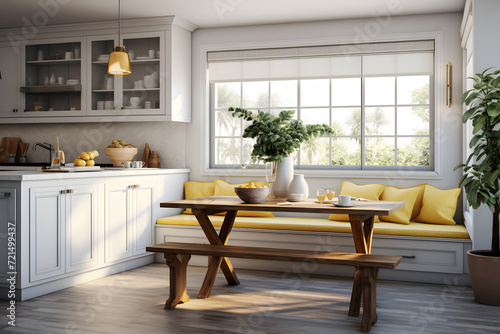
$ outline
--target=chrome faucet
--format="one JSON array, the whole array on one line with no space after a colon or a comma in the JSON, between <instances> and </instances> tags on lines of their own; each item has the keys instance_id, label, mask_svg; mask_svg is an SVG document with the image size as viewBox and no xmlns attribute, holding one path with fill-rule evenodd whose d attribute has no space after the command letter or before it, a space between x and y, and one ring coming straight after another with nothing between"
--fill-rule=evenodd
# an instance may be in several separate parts
<instances>
[{"instance_id":1,"label":"chrome faucet","mask_svg":"<svg viewBox=\"0 0 500 334\"><path fill-rule=\"evenodd\" d=\"M49 162L47 163L51 164L52 162L52 151L54 151L54 149L51 144L45 142L41 143L39 142L35 142L33 146L33 150L36 150L36 147L39 146L49 151Z\"/></svg>"}]
</instances>

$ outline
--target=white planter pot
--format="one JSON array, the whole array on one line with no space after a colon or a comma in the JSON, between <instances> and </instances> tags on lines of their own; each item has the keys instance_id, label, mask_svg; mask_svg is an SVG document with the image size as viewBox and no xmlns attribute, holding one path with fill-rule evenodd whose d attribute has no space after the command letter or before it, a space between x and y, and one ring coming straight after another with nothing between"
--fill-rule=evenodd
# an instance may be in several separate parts
<instances>
[{"instance_id":1,"label":"white planter pot","mask_svg":"<svg viewBox=\"0 0 500 334\"><path fill-rule=\"evenodd\" d=\"M276 173L276 178L274 184L272 185L272 189L273 195L277 198L288 198L288 192L289 186L293 176L293 160L289 157L285 157L282 162L277 162Z\"/></svg>"},{"instance_id":2,"label":"white planter pot","mask_svg":"<svg viewBox=\"0 0 500 334\"><path fill-rule=\"evenodd\" d=\"M309 190L308 185L305 179L303 174L295 174L293 179L290 184L289 188L289 192L288 196L290 196L290 194L303 194L303 198L304 200L308 198L309 194Z\"/></svg>"}]
</instances>

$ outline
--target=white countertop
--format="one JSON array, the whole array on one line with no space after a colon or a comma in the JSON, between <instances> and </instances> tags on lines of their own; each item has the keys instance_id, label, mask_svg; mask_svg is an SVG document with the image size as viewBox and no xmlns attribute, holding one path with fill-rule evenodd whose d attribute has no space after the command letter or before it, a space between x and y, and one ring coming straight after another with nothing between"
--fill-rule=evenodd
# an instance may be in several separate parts
<instances>
[{"instance_id":1,"label":"white countertop","mask_svg":"<svg viewBox=\"0 0 500 334\"><path fill-rule=\"evenodd\" d=\"M126 168L119 168L109 167L98 171L80 172L53 172L31 171L0 171L0 181L24 181L43 180L66 179L105 177L130 176L136 175L137 176L173 174L180 174L189 173L190 169L174 169L152 168L144 168L138 169Z\"/></svg>"}]
</instances>

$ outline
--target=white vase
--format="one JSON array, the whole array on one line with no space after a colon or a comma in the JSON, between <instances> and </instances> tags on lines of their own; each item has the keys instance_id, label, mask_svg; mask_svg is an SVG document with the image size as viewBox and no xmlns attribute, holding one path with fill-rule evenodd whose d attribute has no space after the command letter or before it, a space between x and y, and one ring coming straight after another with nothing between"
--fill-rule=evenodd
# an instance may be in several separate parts
<instances>
[{"instance_id":1,"label":"white vase","mask_svg":"<svg viewBox=\"0 0 500 334\"><path fill-rule=\"evenodd\" d=\"M304 200L308 198L309 194L309 188L303 174L295 174L293 179L290 184L289 188L289 192L288 196L290 196L290 194L303 194L303 198Z\"/></svg>"},{"instance_id":2,"label":"white vase","mask_svg":"<svg viewBox=\"0 0 500 334\"><path fill-rule=\"evenodd\" d=\"M52 74L50 78L49 83L51 85L55 85L56 83L56 78L55 74Z\"/></svg>"},{"instance_id":3,"label":"white vase","mask_svg":"<svg viewBox=\"0 0 500 334\"><path fill-rule=\"evenodd\" d=\"M288 192L289 186L293 176L293 159L289 157L285 157L282 162L277 162L276 172L276 176L274 184L272 185L272 189L273 195L277 198L288 198Z\"/></svg>"}]
</instances>

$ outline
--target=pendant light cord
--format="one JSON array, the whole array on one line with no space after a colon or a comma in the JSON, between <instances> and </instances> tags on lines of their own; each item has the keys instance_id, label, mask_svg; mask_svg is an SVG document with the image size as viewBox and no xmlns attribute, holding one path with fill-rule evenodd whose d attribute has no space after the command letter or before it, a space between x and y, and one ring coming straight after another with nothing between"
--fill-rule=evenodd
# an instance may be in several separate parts
<instances>
[{"instance_id":1,"label":"pendant light cord","mask_svg":"<svg viewBox=\"0 0 500 334\"><path fill-rule=\"evenodd\" d=\"M121 0L119 0L119 11L118 9L119 15L119 20L118 24L119 28L118 30L119 36L118 45L122 44L121 43L121 38L120 34L121 28Z\"/></svg>"}]
</instances>

